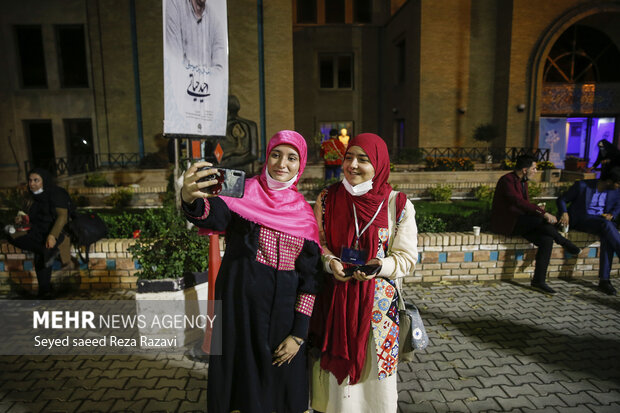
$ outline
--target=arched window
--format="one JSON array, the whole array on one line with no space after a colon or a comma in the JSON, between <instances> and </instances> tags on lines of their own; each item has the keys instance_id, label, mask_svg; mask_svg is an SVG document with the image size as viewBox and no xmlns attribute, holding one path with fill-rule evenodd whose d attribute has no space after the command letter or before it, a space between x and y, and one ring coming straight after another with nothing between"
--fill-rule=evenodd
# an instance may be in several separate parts
<instances>
[{"instance_id":1,"label":"arched window","mask_svg":"<svg viewBox=\"0 0 620 413\"><path fill-rule=\"evenodd\" d=\"M606 34L594 28L583 25L573 25L560 36L547 56L543 78L544 82L569 83L615 82L620 82L620 54L618 48Z\"/></svg>"}]
</instances>

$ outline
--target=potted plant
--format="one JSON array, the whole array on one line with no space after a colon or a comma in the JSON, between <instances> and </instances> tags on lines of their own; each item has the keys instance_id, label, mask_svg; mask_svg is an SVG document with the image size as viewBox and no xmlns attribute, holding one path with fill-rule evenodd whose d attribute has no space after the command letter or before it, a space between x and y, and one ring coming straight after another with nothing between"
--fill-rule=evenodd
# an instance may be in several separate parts
<instances>
[{"instance_id":1,"label":"potted plant","mask_svg":"<svg viewBox=\"0 0 620 413\"><path fill-rule=\"evenodd\" d=\"M544 160L537 163L537 169L542 170L542 180L545 182L559 182L561 175L561 170L556 168L552 162Z\"/></svg>"},{"instance_id":2,"label":"potted plant","mask_svg":"<svg viewBox=\"0 0 620 413\"><path fill-rule=\"evenodd\" d=\"M564 168L565 170L574 171L584 171L587 167L587 160L583 158L576 157L571 155L572 156L567 156L564 162Z\"/></svg>"},{"instance_id":3,"label":"potted plant","mask_svg":"<svg viewBox=\"0 0 620 413\"><path fill-rule=\"evenodd\" d=\"M150 319L156 315L162 320L165 316L180 315L194 318L207 315L207 274L209 237L198 235L197 228L187 229L183 219L173 213L167 227L155 235L144 237L140 234L135 244L128 249L139 265L136 300L136 312ZM140 334L173 340L176 346L183 346L196 340L201 340L204 335L204 329L193 328L147 325L140 328Z\"/></svg>"},{"instance_id":4,"label":"potted plant","mask_svg":"<svg viewBox=\"0 0 620 413\"><path fill-rule=\"evenodd\" d=\"M490 142L497 138L499 134L497 127L495 125L488 123L490 124L482 124L477 127L476 128L473 135L473 139L480 142L485 142L487 146L487 153L485 157L485 163L489 164L493 162L493 158L490 151Z\"/></svg>"},{"instance_id":5,"label":"potted plant","mask_svg":"<svg viewBox=\"0 0 620 413\"><path fill-rule=\"evenodd\" d=\"M195 228L188 230L183 226L173 226L156 238L150 239L137 238L136 243L128 249L137 261L140 267L138 283L138 293L142 293L166 291L179 291L201 282L201 276L196 274L202 273L207 269L208 261L208 237L200 236Z\"/></svg>"}]
</instances>

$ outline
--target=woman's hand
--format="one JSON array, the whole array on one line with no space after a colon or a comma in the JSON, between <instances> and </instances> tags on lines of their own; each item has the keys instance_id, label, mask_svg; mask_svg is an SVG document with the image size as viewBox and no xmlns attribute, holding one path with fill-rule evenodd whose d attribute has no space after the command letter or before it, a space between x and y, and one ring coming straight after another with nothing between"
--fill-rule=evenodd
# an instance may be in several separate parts
<instances>
[{"instance_id":1,"label":"woman's hand","mask_svg":"<svg viewBox=\"0 0 620 413\"><path fill-rule=\"evenodd\" d=\"M273 354L273 360L272 365L280 366L286 362L290 364L290 362L297 353L303 343L303 339L290 335L284 339L284 340L276 349Z\"/></svg>"},{"instance_id":2,"label":"woman's hand","mask_svg":"<svg viewBox=\"0 0 620 413\"><path fill-rule=\"evenodd\" d=\"M558 222L559 222L560 225L567 226L569 225L569 214L566 212L564 212L561 216Z\"/></svg>"},{"instance_id":3,"label":"woman's hand","mask_svg":"<svg viewBox=\"0 0 620 413\"><path fill-rule=\"evenodd\" d=\"M56 244L56 239L53 234L49 234L46 241L46 248L49 249L54 248Z\"/></svg>"},{"instance_id":4,"label":"woman's hand","mask_svg":"<svg viewBox=\"0 0 620 413\"><path fill-rule=\"evenodd\" d=\"M367 281L372 279L376 277L376 273L368 275L361 271L358 270L353 273L353 278L359 281ZM376 258L373 258L366 263L366 265L377 265L381 266L382 264L380 260Z\"/></svg>"},{"instance_id":5,"label":"woman's hand","mask_svg":"<svg viewBox=\"0 0 620 413\"><path fill-rule=\"evenodd\" d=\"M344 268L342 262L334 258L332 258L329 264L335 279L342 282L346 282L350 280L351 278L350 276L346 276L344 272Z\"/></svg>"},{"instance_id":6,"label":"woman's hand","mask_svg":"<svg viewBox=\"0 0 620 413\"><path fill-rule=\"evenodd\" d=\"M199 170L200 168L212 166L212 164L208 162L195 162L184 174L183 186L181 191L181 195L184 202L191 204L195 199L212 197L216 196L200 190L219 183L217 179L215 179L203 182L196 182L201 178L218 173L217 169L213 169Z\"/></svg>"}]
</instances>

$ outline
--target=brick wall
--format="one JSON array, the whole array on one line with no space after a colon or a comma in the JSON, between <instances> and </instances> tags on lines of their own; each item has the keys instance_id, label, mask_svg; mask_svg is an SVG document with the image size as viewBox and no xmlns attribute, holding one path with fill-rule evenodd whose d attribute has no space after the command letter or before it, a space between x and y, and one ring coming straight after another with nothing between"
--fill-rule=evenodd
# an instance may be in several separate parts
<instances>
[{"instance_id":1,"label":"brick wall","mask_svg":"<svg viewBox=\"0 0 620 413\"><path fill-rule=\"evenodd\" d=\"M414 274L404 279L408 283L454 281L476 281L528 279L533 275L536 249L523 238L502 236L484 233L477 237L469 233L423 233L418 236L419 261ZM82 264L79 269L69 271L59 270L60 262L54 263L53 282L65 284L81 289L136 288L138 278L135 274L139 271L139 266L126 250L135 241L127 239L105 239L92 246L88 265ZM583 249L578 257L569 256L558 244L554 246L548 273L549 278L564 277L597 277L600 245L595 236L578 232L570 232L568 237ZM2 241L0 245L0 292L8 292L12 287L21 287L27 290L36 290L37 283L32 254L23 252ZM615 260L611 271L612 277L620 273L620 264Z\"/></svg>"},{"instance_id":2,"label":"brick wall","mask_svg":"<svg viewBox=\"0 0 620 413\"><path fill-rule=\"evenodd\" d=\"M405 282L477 281L520 279L527 279L533 277L536 248L524 239L519 237L509 237L484 233L477 237L469 233L435 233L431 234L420 234L418 238L419 261L414 274L405 278ZM555 243L548 270L548 277L598 277L598 265L600 250L600 244L595 236L578 232L569 232L568 238L583 250L578 257L572 257L559 246ZM616 259L612 267L611 276L619 275L620 265Z\"/></svg>"},{"instance_id":3,"label":"brick wall","mask_svg":"<svg viewBox=\"0 0 620 413\"><path fill-rule=\"evenodd\" d=\"M135 275L139 270L139 266L126 250L135 241L130 239L104 239L91 246L88 264L80 264L79 269L69 270L60 269L61 263L56 261L53 267L52 282L56 284L62 284L72 288L83 289L101 289L120 288L135 289L139 278ZM6 292L13 288L31 291L36 290L37 280L34 268L34 254L26 253L3 241L0 245L0 292ZM76 255L74 250L71 255Z\"/></svg>"}]
</instances>

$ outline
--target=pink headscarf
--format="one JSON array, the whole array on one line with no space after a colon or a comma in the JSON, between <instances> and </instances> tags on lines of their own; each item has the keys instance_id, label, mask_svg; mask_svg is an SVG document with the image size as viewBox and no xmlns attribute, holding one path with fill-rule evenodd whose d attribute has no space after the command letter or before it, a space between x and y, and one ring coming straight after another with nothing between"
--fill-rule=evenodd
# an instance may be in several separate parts
<instances>
[{"instance_id":1,"label":"pink headscarf","mask_svg":"<svg viewBox=\"0 0 620 413\"><path fill-rule=\"evenodd\" d=\"M317 223L312 209L303 196L297 190L297 184L305 168L307 159L307 146L304 138L296 131L284 130L275 134L269 142L267 149L267 157L275 147L282 144L292 145L297 151L300 158L298 175L295 183L288 188L280 191L270 190L265 177L267 162L265 162L260 175L246 180L244 198L221 197L231 210L249 221L298 237L312 241L320 246Z\"/></svg>"}]
</instances>

